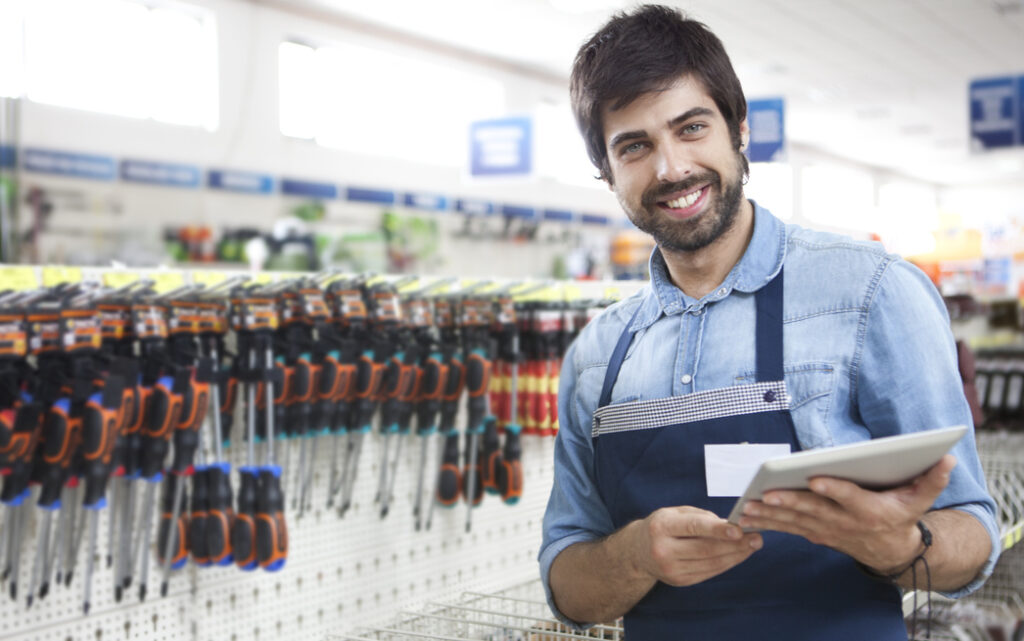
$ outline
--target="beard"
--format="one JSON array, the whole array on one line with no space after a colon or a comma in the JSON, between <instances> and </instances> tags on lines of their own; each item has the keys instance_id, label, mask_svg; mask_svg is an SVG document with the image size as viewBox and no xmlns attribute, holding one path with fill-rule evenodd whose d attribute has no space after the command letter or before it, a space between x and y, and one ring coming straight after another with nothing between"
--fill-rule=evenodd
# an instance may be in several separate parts
<instances>
[{"instance_id":1,"label":"beard","mask_svg":"<svg viewBox=\"0 0 1024 641\"><path fill-rule=\"evenodd\" d=\"M713 243L733 226L737 218L743 197L742 180L742 166L738 160L735 180L725 184L720 173L710 169L703 173L675 183L661 184L646 190L643 194L639 206L633 206L617 193L620 203L633 224L653 237L658 246L668 251L691 252L704 248ZM670 194L690 190L699 184L706 184L710 197L717 194L709 209L695 218L686 220L675 220L659 211L658 202Z\"/></svg>"}]
</instances>

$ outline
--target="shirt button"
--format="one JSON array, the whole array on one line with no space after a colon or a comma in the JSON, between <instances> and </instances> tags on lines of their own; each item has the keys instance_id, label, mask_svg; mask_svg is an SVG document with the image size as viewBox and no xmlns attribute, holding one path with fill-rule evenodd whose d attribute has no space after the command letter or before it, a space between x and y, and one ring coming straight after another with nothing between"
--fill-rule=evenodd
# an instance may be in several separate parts
<instances>
[{"instance_id":1,"label":"shirt button","mask_svg":"<svg viewBox=\"0 0 1024 641\"><path fill-rule=\"evenodd\" d=\"M728 291L724 288L720 288L717 293L720 296L725 296L727 292Z\"/></svg>"},{"instance_id":2,"label":"shirt button","mask_svg":"<svg viewBox=\"0 0 1024 641\"><path fill-rule=\"evenodd\" d=\"M688 374L686 374L681 377L681 382L684 384L689 384L692 380L692 376Z\"/></svg>"}]
</instances>

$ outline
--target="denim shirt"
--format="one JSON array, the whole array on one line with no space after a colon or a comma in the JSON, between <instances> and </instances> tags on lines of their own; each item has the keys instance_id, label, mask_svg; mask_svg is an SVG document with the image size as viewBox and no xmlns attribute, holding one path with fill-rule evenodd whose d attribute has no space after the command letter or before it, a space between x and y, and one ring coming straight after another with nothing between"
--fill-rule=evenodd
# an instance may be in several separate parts
<instances>
[{"instance_id":1,"label":"denim shirt","mask_svg":"<svg viewBox=\"0 0 1024 641\"><path fill-rule=\"evenodd\" d=\"M696 301L671 283L663 257L656 248L650 260L651 283L631 297L608 308L585 328L564 357L559 396L559 429L554 452L554 482L543 524L543 541L539 556L542 578L552 610L570 624L555 608L549 585L549 570L556 556L569 545L606 536L614 531L611 518L595 487L591 428L608 362L617 339L638 306L642 306L634 324L635 334L612 393L611 404L661 398L756 382L754 293L772 279L785 263L784 318L784 374L798 439L803 449L835 446L868 439L973 422L957 367L957 356L945 306L934 286L920 270L876 244L786 224L755 203L754 231L747 250L717 289ZM951 450L958 462L933 509L954 508L969 513L983 524L992 539L992 552L981 574L970 584L948 596L958 597L977 589L991 572L1002 549L994 502L987 493L972 430Z\"/></svg>"}]
</instances>

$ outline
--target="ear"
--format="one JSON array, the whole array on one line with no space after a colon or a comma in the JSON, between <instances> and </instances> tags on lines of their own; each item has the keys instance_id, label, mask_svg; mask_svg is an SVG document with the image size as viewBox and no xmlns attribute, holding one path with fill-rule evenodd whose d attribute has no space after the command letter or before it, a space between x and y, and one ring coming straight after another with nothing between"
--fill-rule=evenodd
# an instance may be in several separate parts
<instances>
[{"instance_id":1,"label":"ear","mask_svg":"<svg viewBox=\"0 0 1024 641\"><path fill-rule=\"evenodd\" d=\"M750 131L747 119L745 117L741 122L739 127L740 139L740 151L745 151L749 145Z\"/></svg>"}]
</instances>

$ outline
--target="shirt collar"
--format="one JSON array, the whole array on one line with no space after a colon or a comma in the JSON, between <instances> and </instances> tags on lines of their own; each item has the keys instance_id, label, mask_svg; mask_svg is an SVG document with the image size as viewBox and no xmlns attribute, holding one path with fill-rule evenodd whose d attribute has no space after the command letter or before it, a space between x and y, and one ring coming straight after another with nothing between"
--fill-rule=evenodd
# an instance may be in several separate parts
<instances>
[{"instance_id":1,"label":"shirt collar","mask_svg":"<svg viewBox=\"0 0 1024 641\"><path fill-rule=\"evenodd\" d=\"M750 293L757 291L777 275L782 266L786 251L786 226L765 208L752 201L754 208L754 229L749 245L740 260L732 269L719 287L698 301L687 296L671 282L665 262L660 250L656 247L650 257L651 290L642 303L642 307L631 329L635 331L649 327L663 314L670 315L699 310L709 303L722 299L734 290Z\"/></svg>"}]
</instances>

